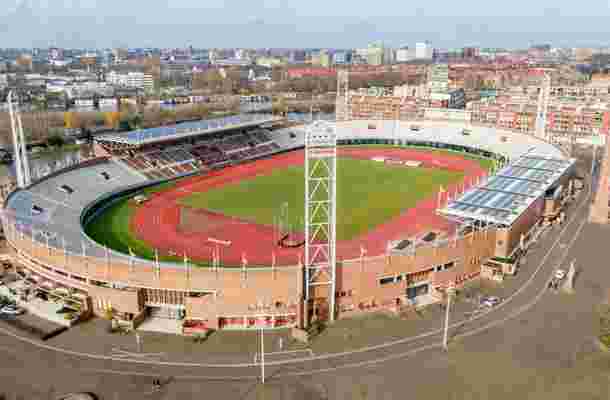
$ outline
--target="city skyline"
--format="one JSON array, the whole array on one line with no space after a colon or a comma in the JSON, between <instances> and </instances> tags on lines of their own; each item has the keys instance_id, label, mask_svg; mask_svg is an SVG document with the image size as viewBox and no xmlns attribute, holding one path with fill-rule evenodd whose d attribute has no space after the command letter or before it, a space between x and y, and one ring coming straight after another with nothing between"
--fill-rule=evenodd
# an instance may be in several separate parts
<instances>
[{"instance_id":1,"label":"city skyline","mask_svg":"<svg viewBox=\"0 0 610 400\"><path fill-rule=\"evenodd\" d=\"M372 4L351 4L341 1L330 4L317 0L303 4L290 0L269 0L253 4L234 1L212 0L201 4L188 0L174 1L171 8L157 4L144 4L140 1L122 2L115 0L56 1L44 0L13 0L0 13L0 33L5 47L183 47L302 48L351 48L364 47L370 42L381 41L391 48L428 40L436 47L458 47L466 45L518 48L537 43L551 43L558 47L603 46L608 33L604 19L610 15L607 3L599 1L588 2L587 12L596 16L585 15L577 4L565 3L558 10L556 2L544 1L533 4L518 0L506 5L498 4L489 5L476 1L454 5L429 5L420 0L404 5L382 0Z\"/></svg>"}]
</instances>

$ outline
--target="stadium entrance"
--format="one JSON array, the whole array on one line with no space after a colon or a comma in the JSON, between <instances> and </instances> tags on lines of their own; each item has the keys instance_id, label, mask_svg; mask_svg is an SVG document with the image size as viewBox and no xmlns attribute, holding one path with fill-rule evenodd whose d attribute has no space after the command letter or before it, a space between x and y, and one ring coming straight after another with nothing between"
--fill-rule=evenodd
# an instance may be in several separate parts
<instances>
[{"instance_id":1,"label":"stadium entrance","mask_svg":"<svg viewBox=\"0 0 610 400\"><path fill-rule=\"evenodd\" d=\"M421 296L425 295L429 293L429 284L423 284L418 286L408 287L406 290L406 295L409 300L412 300L420 296Z\"/></svg>"},{"instance_id":2,"label":"stadium entrance","mask_svg":"<svg viewBox=\"0 0 610 400\"><path fill-rule=\"evenodd\" d=\"M185 311L183 306L179 305L161 305L157 306L147 306L147 313L149 318L158 319L180 320L184 319L185 315Z\"/></svg>"}]
</instances>

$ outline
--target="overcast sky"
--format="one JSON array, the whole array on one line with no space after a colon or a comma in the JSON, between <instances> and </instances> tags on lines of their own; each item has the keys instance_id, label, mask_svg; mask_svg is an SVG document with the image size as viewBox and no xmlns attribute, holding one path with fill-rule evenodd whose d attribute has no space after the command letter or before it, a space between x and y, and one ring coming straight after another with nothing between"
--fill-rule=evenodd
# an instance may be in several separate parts
<instances>
[{"instance_id":1,"label":"overcast sky","mask_svg":"<svg viewBox=\"0 0 610 400\"><path fill-rule=\"evenodd\" d=\"M363 47L374 41L382 41L389 46L413 46L416 41L430 40L435 47L456 47L466 45L524 47L534 43L550 43L557 46L600 46L610 43L610 0L563 1L559 0L513 0L509 1L477 0L442 1L412 0L172 0L0 0L0 47L115 47L119 46L142 47L182 47L190 45L197 47Z\"/></svg>"}]
</instances>

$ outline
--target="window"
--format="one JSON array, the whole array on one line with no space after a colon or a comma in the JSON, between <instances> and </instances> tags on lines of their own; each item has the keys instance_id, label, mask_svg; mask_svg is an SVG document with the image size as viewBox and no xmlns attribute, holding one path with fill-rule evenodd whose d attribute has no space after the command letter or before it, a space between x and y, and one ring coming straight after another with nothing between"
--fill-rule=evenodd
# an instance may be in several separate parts
<instances>
[{"instance_id":1,"label":"window","mask_svg":"<svg viewBox=\"0 0 610 400\"><path fill-rule=\"evenodd\" d=\"M450 269L451 268L455 266L455 262L449 262L444 265L444 270Z\"/></svg>"},{"instance_id":2,"label":"window","mask_svg":"<svg viewBox=\"0 0 610 400\"><path fill-rule=\"evenodd\" d=\"M379 282L380 282L381 285L390 284L390 283L394 283L395 279L395 277L393 276L391 277L389 277L381 278Z\"/></svg>"}]
</instances>

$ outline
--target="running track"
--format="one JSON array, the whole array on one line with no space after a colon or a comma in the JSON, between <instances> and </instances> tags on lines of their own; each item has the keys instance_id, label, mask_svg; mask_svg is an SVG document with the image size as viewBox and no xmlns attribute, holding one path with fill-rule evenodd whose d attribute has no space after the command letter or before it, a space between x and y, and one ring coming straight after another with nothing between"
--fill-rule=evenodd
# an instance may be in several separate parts
<instances>
[{"instance_id":1,"label":"running track","mask_svg":"<svg viewBox=\"0 0 610 400\"><path fill-rule=\"evenodd\" d=\"M271 265L274 253L277 265L294 265L299 262L303 249L286 249L274 245L274 227L256 224L223 215L208 213L207 217L216 221L208 231L189 233L179 231L180 207L176 200L195 192L200 192L267 173L274 169L304 164L304 151L295 151L246 164L230 167L180 182L172 189L155 194L137 210L131 222L131 230L141 239L164 254L171 252L181 255L186 253L191 260L212 260L213 245L206 240L210 237L230 241L231 245L222 249L221 260L224 265L240 265L244 253L249 265ZM400 239L431 229L450 231L453 226L451 222L435 214L438 198L434 197L421 201L415 207L406 210L395 218L354 239L337 243L337 259L352 259L360 256L361 246L366 248L368 257L384 253L388 241ZM485 175L484 171L476 161L466 160L457 155L431 153L424 150L393 148L384 149L366 148L342 148L338 153L343 156L369 159L375 156L389 156L395 159L421 161L424 166L465 172L464 186L469 187L474 177ZM444 189L452 193L462 184L456 184Z\"/></svg>"}]
</instances>

